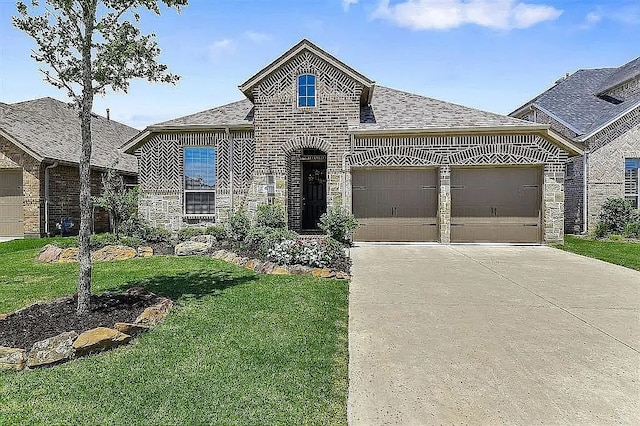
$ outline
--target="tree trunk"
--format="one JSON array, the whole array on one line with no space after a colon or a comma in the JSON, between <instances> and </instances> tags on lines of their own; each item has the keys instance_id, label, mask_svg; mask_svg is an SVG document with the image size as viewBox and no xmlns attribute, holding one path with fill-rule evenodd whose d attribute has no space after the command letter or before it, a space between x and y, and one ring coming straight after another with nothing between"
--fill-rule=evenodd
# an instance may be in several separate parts
<instances>
[{"instance_id":1,"label":"tree trunk","mask_svg":"<svg viewBox=\"0 0 640 426\"><path fill-rule=\"evenodd\" d=\"M79 168L80 188L80 213L81 217L79 235L79 260L80 268L78 282L78 296L77 315L87 315L91 309L91 292L92 270L90 247L91 224L92 218L91 185L91 171L90 164L92 143L91 136L91 114L93 103L93 86L91 55L91 49L95 10L91 10L91 5L84 5L83 10L83 21L85 32L82 53L82 71L83 87L80 104L81 134L82 139Z\"/></svg>"}]
</instances>

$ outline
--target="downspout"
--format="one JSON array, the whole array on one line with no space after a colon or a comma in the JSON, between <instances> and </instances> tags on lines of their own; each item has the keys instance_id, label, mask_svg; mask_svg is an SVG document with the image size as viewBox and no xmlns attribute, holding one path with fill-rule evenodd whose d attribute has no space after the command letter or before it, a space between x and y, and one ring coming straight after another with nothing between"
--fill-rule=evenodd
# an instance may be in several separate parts
<instances>
[{"instance_id":1,"label":"downspout","mask_svg":"<svg viewBox=\"0 0 640 426\"><path fill-rule=\"evenodd\" d=\"M229 127L225 127L225 131L227 138L229 142L229 181L230 201L230 205L232 213L234 209L234 187L233 183L234 179L234 171L233 173L234 167L233 168L234 160L234 142L231 136Z\"/></svg>"},{"instance_id":2,"label":"downspout","mask_svg":"<svg viewBox=\"0 0 640 426\"><path fill-rule=\"evenodd\" d=\"M587 192L588 186L588 151L585 151L583 158L583 227L582 234L585 235L588 233L588 196Z\"/></svg>"},{"instance_id":3,"label":"downspout","mask_svg":"<svg viewBox=\"0 0 640 426\"><path fill-rule=\"evenodd\" d=\"M45 167L45 192L44 221L44 227L45 235L49 237L50 236L49 223L49 186L50 188L49 179L49 170L58 166L59 163L57 161L50 165Z\"/></svg>"},{"instance_id":4,"label":"downspout","mask_svg":"<svg viewBox=\"0 0 640 426\"><path fill-rule=\"evenodd\" d=\"M346 161L347 157L349 157L353 154L355 139L355 137L352 133L350 136L350 150L342 155L342 171L343 175L342 196L342 207L347 209L346 201L347 185L347 173L348 173ZM349 206L348 210L351 211L351 209Z\"/></svg>"}]
</instances>

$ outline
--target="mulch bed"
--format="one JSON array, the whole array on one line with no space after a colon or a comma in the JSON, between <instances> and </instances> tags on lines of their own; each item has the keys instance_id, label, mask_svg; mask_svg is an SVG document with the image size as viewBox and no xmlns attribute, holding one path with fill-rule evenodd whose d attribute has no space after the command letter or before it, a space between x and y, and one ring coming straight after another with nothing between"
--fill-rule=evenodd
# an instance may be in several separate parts
<instances>
[{"instance_id":1,"label":"mulch bed","mask_svg":"<svg viewBox=\"0 0 640 426\"><path fill-rule=\"evenodd\" d=\"M158 300L157 296L150 293L133 292L129 294L114 294L108 293L98 296L92 296L92 310L89 315L81 317L76 316L77 296L66 297L47 303L39 303L17 311L0 321L0 346L19 348L29 351L35 342L66 332L74 330L79 333L101 326L112 328L116 322L124 322L131 323L143 312L145 308L152 305Z\"/></svg>"}]
</instances>

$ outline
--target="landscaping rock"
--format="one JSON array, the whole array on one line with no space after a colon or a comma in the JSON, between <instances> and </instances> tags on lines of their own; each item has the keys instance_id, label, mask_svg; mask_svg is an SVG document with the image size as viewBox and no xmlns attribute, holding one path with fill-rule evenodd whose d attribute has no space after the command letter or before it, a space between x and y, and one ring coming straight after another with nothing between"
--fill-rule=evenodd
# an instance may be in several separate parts
<instances>
[{"instance_id":1,"label":"landscaping rock","mask_svg":"<svg viewBox=\"0 0 640 426\"><path fill-rule=\"evenodd\" d=\"M175 255L178 256L201 255L207 254L207 252L211 250L211 246L205 243L194 241L186 241L176 245L175 250Z\"/></svg>"},{"instance_id":2,"label":"landscaping rock","mask_svg":"<svg viewBox=\"0 0 640 426\"><path fill-rule=\"evenodd\" d=\"M129 335L133 337L143 332L149 331L151 327L140 324L123 323L119 322L120 323L115 323L114 328L122 333Z\"/></svg>"},{"instance_id":3,"label":"landscaping rock","mask_svg":"<svg viewBox=\"0 0 640 426\"><path fill-rule=\"evenodd\" d=\"M262 264L262 265L259 272L263 274L271 274L278 265L274 263L270 262L266 262Z\"/></svg>"},{"instance_id":4,"label":"landscaping rock","mask_svg":"<svg viewBox=\"0 0 640 426\"><path fill-rule=\"evenodd\" d=\"M336 273L333 271L327 268L315 268L312 270L312 274L314 277L325 278L330 278L335 277Z\"/></svg>"},{"instance_id":5,"label":"landscaping rock","mask_svg":"<svg viewBox=\"0 0 640 426\"><path fill-rule=\"evenodd\" d=\"M74 354L73 345L78 335L75 331L70 331L58 335L38 342L34 343L27 357L27 367L31 368L36 367L54 364L65 361L72 358Z\"/></svg>"},{"instance_id":6,"label":"landscaping rock","mask_svg":"<svg viewBox=\"0 0 640 426\"><path fill-rule=\"evenodd\" d=\"M0 370L13 370L20 371L25 368L26 356L26 352L24 349L14 348L0 347Z\"/></svg>"},{"instance_id":7,"label":"landscaping rock","mask_svg":"<svg viewBox=\"0 0 640 426\"><path fill-rule=\"evenodd\" d=\"M198 235L190 238L190 241L199 242L207 244L212 247L217 241L217 239L212 235Z\"/></svg>"},{"instance_id":8,"label":"landscaping rock","mask_svg":"<svg viewBox=\"0 0 640 426\"><path fill-rule=\"evenodd\" d=\"M91 257L93 261L111 261L126 260L134 258L137 254L136 250L130 247L118 245L108 245L92 253Z\"/></svg>"},{"instance_id":9,"label":"landscaping rock","mask_svg":"<svg viewBox=\"0 0 640 426\"><path fill-rule=\"evenodd\" d=\"M292 265L287 268L290 274L295 275L303 275L311 273L312 269L313 268L301 265Z\"/></svg>"},{"instance_id":10,"label":"landscaping rock","mask_svg":"<svg viewBox=\"0 0 640 426\"><path fill-rule=\"evenodd\" d=\"M116 330L104 327L98 327L81 333L73 344L73 348L76 354L80 356L93 352L103 351L128 342L131 338L131 336Z\"/></svg>"},{"instance_id":11,"label":"landscaping rock","mask_svg":"<svg viewBox=\"0 0 640 426\"><path fill-rule=\"evenodd\" d=\"M134 324L138 325L142 325L151 327L156 325L164 319L168 313L169 310L172 305L172 301L169 299L164 299L163 301L147 308L138 316L134 322Z\"/></svg>"},{"instance_id":12,"label":"landscaping rock","mask_svg":"<svg viewBox=\"0 0 640 426\"><path fill-rule=\"evenodd\" d=\"M349 280L350 278L351 277L347 274L341 272L337 272L335 276L336 279L343 280Z\"/></svg>"},{"instance_id":13,"label":"landscaping rock","mask_svg":"<svg viewBox=\"0 0 640 426\"><path fill-rule=\"evenodd\" d=\"M271 273L271 274L278 275L291 275L285 266L278 266L276 267L275 267Z\"/></svg>"},{"instance_id":14,"label":"landscaping rock","mask_svg":"<svg viewBox=\"0 0 640 426\"><path fill-rule=\"evenodd\" d=\"M67 263L76 262L78 259L78 255L79 249L74 247L70 247L72 248L68 248L62 249L62 250L58 258L58 262L63 263Z\"/></svg>"},{"instance_id":15,"label":"landscaping rock","mask_svg":"<svg viewBox=\"0 0 640 426\"><path fill-rule=\"evenodd\" d=\"M0 314L0 321L6 319L10 315L12 314Z\"/></svg>"},{"instance_id":16,"label":"landscaping rock","mask_svg":"<svg viewBox=\"0 0 640 426\"><path fill-rule=\"evenodd\" d=\"M38 260L42 262L52 263L57 262L63 250L57 246L50 244L48 244L43 247L39 253Z\"/></svg>"},{"instance_id":17,"label":"landscaping rock","mask_svg":"<svg viewBox=\"0 0 640 426\"><path fill-rule=\"evenodd\" d=\"M137 256L140 257L145 258L152 257L154 254L153 248L148 246L141 246L137 248Z\"/></svg>"}]
</instances>

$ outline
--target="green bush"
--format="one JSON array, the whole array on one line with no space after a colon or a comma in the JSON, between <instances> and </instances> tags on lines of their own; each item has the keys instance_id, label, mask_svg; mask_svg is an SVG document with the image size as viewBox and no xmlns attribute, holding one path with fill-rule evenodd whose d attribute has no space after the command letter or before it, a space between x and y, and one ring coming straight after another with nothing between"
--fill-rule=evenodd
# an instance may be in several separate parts
<instances>
[{"instance_id":1,"label":"green bush","mask_svg":"<svg viewBox=\"0 0 640 426\"><path fill-rule=\"evenodd\" d=\"M120 236L119 240L117 244L126 246L134 248L144 245L145 241L142 239L138 237L132 236L131 237L127 236Z\"/></svg>"},{"instance_id":2,"label":"green bush","mask_svg":"<svg viewBox=\"0 0 640 426\"><path fill-rule=\"evenodd\" d=\"M346 244L350 244L351 239L351 235L358 226L358 223L354 216L345 209L339 206L328 208L328 211L321 216L320 221L320 229L333 239Z\"/></svg>"},{"instance_id":3,"label":"green bush","mask_svg":"<svg viewBox=\"0 0 640 426\"><path fill-rule=\"evenodd\" d=\"M221 241L226 239L226 231L224 226L220 225L213 225L209 226L205 229L204 234L211 235L215 237L217 241Z\"/></svg>"},{"instance_id":4,"label":"green bush","mask_svg":"<svg viewBox=\"0 0 640 426\"><path fill-rule=\"evenodd\" d=\"M594 236L597 238L603 238L607 236L609 232L608 227L605 223L599 221L599 222L596 223L596 226L594 232Z\"/></svg>"},{"instance_id":5,"label":"green bush","mask_svg":"<svg viewBox=\"0 0 640 426\"><path fill-rule=\"evenodd\" d=\"M95 234L90 236L90 249L98 249L108 245L113 245L118 244L118 238L114 234L110 233L103 233L99 234Z\"/></svg>"},{"instance_id":6,"label":"green bush","mask_svg":"<svg viewBox=\"0 0 640 426\"><path fill-rule=\"evenodd\" d=\"M630 238L640 238L640 221L634 221L626 224L624 232L625 237Z\"/></svg>"},{"instance_id":7,"label":"green bush","mask_svg":"<svg viewBox=\"0 0 640 426\"><path fill-rule=\"evenodd\" d=\"M266 256L273 247L280 242L289 239L294 239L298 236L295 232L280 228L272 228L263 226L261 227L252 227L248 232L244 242L247 248L264 256Z\"/></svg>"},{"instance_id":8,"label":"green bush","mask_svg":"<svg viewBox=\"0 0 640 426\"><path fill-rule=\"evenodd\" d=\"M250 221L245 209L241 208L232 213L229 217L225 223L225 227L228 239L234 241L239 242L244 240L250 228Z\"/></svg>"},{"instance_id":9,"label":"green bush","mask_svg":"<svg viewBox=\"0 0 640 426\"><path fill-rule=\"evenodd\" d=\"M280 229L288 227L287 226L284 209L281 204L260 204L257 209L256 216L256 227L264 227Z\"/></svg>"},{"instance_id":10,"label":"green bush","mask_svg":"<svg viewBox=\"0 0 640 426\"><path fill-rule=\"evenodd\" d=\"M143 226L140 230L140 232L138 235L141 239L147 242L154 243L166 242L170 242L172 236L171 232L164 228L160 227Z\"/></svg>"},{"instance_id":11,"label":"green bush","mask_svg":"<svg viewBox=\"0 0 640 426\"><path fill-rule=\"evenodd\" d=\"M604 225L601 226L606 227L606 235L611 234L623 234L626 224L634 220L635 213L633 207L630 202L622 198L608 198L602 206L598 221Z\"/></svg>"},{"instance_id":12,"label":"green bush","mask_svg":"<svg viewBox=\"0 0 640 426\"><path fill-rule=\"evenodd\" d=\"M323 238L321 239L301 239L295 240L287 239L275 244L274 247L269 250L268 255L269 260L281 264L291 265L298 264L313 267L318 267L323 268L347 262L343 244L331 238Z\"/></svg>"},{"instance_id":13,"label":"green bush","mask_svg":"<svg viewBox=\"0 0 640 426\"><path fill-rule=\"evenodd\" d=\"M187 227L189 228L184 228L179 231L177 235L179 241L184 241L188 240L192 237L202 235L206 232L206 228L198 227Z\"/></svg>"}]
</instances>

